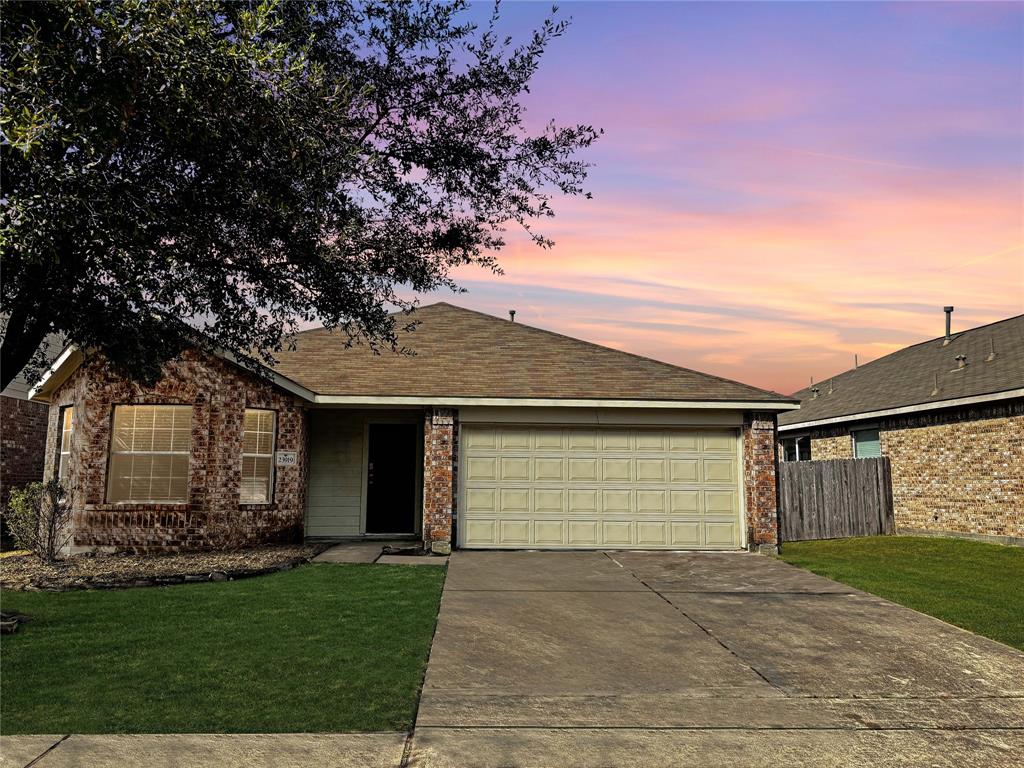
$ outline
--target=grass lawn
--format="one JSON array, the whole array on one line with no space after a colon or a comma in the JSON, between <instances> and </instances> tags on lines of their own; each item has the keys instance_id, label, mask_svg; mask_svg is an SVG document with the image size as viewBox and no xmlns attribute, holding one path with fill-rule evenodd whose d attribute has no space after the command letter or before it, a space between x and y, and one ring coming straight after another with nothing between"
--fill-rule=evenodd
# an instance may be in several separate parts
<instances>
[{"instance_id":1,"label":"grass lawn","mask_svg":"<svg viewBox=\"0 0 1024 768\"><path fill-rule=\"evenodd\" d=\"M939 618L1024 651L1024 549L957 539L882 536L850 539L785 543L782 549L782 560Z\"/></svg>"},{"instance_id":2,"label":"grass lawn","mask_svg":"<svg viewBox=\"0 0 1024 768\"><path fill-rule=\"evenodd\" d=\"M28 614L32 620L0 641L1 732L5 733L307 732L403 730L411 727L436 620L444 574L444 567L313 564L288 572L234 582L190 584L158 588L58 593L3 593L3 610Z\"/></svg>"}]
</instances>

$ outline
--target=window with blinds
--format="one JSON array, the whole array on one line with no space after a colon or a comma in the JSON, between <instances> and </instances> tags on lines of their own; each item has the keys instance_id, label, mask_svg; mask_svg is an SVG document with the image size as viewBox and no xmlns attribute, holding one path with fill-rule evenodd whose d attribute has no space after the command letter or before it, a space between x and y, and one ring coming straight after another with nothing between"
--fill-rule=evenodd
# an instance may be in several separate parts
<instances>
[{"instance_id":1,"label":"window with blinds","mask_svg":"<svg viewBox=\"0 0 1024 768\"><path fill-rule=\"evenodd\" d=\"M114 413L107 498L109 502L160 503L182 503L188 501L188 484L192 407L179 405L115 406Z\"/></svg>"},{"instance_id":2,"label":"window with blinds","mask_svg":"<svg viewBox=\"0 0 1024 768\"><path fill-rule=\"evenodd\" d=\"M852 431L852 435L854 444L854 452L855 458L876 458L881 456L879 429L875 428Z\"/></svg>"},{"instance_id":3,"label":"window with blinds","mask_svg":"<svg viewBox=\"0 0 1024 768\"><path fill-rule=\"evenodd\" d=\"M244 504L271 503L273 496L273 458L275 438L275 412L270 410L246 409L244 416L242 448L242 474L240 494L240 502Z\"/></svg>"},{"instance_id":4,"label":"window with blinds","mask_svg":"<svg viewBox=\"0 0 1024 768\"><path fill-rule=\"evenodd\" d=\"M70 460L71 443L73 434L73 407L69 406L64 406L60 411L61 435L58 456L57 479L63 481L67 479L69 470Z\"/></svg>"}]
</instances>

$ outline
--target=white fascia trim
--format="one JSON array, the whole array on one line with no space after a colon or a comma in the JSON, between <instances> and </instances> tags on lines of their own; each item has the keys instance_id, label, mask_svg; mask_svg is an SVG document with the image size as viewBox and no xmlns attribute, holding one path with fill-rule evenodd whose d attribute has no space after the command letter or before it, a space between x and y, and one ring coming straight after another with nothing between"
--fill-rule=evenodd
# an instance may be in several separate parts
<instances>
[{"instance_id":1,"label":"white fascia trim","mask_svg":"<svg viewBox=\"0 0 1024 768\"><path fill-rule=\"evenodd\" d=\"M799 404L775 401L754 402L740 401L699 401L600 399L519 398L399 396L328 395L315 395L314 403L318 405L372 406L436 406L447 407L470 406L516 406L539 407L619 408L755 410L774 411L793 410L799 408Z\"/></svg>"},{"instance_id":2,"label":"white fascia trim","mask_svg":"<svg viewBox=\"0 0 1024 768\"><path fill-rule=\"evenodd\" d=\"M783 432L855 421L934 410L950 407L964 406L1010 399L1024 397L1024 387L1001 392L914 405L874 411L857 413L836 417L784 425L779 425L779 432Z\"/></svg>"},{"instance_id":3,"label":"white fascia trim","mask_svg":"<svg viewBox=\"0 0 1024 768\"><path fill-rule=\"evenodd\" d=\"M74 370L81 363L81 354L76 346L72 345L66 348L53 362L40 379L28 392L28 399L40 402L49 402L49 397L43 393L48 383L56 377L61 377L52 383L54 387L59 386Z\"/></svg>"}]
</instances>

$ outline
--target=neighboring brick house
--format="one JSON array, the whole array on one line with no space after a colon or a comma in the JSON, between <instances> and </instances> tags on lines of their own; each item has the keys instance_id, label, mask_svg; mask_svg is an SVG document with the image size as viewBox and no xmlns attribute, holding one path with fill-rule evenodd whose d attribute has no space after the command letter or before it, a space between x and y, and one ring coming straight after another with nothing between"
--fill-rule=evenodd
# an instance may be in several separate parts
<instances>
[{"instance_id":1,"label":"neighboring brick house","mask_svg":"<svg viewBox=\"0 0 1024 768\"><path fill-rule=\"evenodd\" d=\"M11 490L42 479L44 470L44 451L46 442L48 410L45 404L29 400L30 387L23 372L10 382L0 395L0 510L5 509ZM45 349L60 349L61 343L57 336L51 335L47 337Z\"/></svg>"},{"instance_id":2,"label":"neighboring brick house","mask_svg":"<svg viewBox=\"0 0 1024 768\"><path fill-rule=\"evenodd\" d=\"M786 460L818 460L888 455L891 464L895 523L898 531L991 538L1008 543L1024 544L1024 315L957 333L948 332L951 308L947 308L947 335L906 348L796 393L802 409L780 415L781 456Z\"/></svg>"},{"instance_id":3,"label":"neighboring brick house","mask_svg":"<svg viewBox=\"0 0 1024 768\"><path fill-rule=\"evenodd\" d=\"M417 538L430 548L616 548L709 549L774 548L777 543L776 472L776 414L797 407L794 400L773 393L439 302L415 311L416 329L401 341L415 354L375 354L364 346L347 346L345 336L319 329L298 334L295 349L281 354L274 369L255 373L221 357L193 350L166 365L162 380L147 389L111 375L103 364L69 348L56 362L32 396L50 404L47 474L64 476L75 498L74 547L148 551L315 539L330 540L377 536Z\"/></svg>"},{"instance_id":4,"label":"neighboring brick house","mask_svg":"<svg viewBox=\"0 0 1024 768\"><path fill-rule=\"evenodd\" d=\"M2 434L0 441L0 510L5 508L11 490L42 479L44 467L44 449L46 441L48 408L43 404L31 401L15 387L10 387L0 397L0 430Z\"/></svg>"}]
</instances>

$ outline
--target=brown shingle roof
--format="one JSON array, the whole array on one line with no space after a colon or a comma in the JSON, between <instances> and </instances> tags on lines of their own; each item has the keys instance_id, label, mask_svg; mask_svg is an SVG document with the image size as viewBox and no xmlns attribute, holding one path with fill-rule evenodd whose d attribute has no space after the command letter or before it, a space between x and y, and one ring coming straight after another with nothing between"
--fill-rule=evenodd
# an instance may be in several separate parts
<instances>
[{"instance_id":1,"label":"brown shingle roof","mask_svg":"<svg viewBox=\"0 0 1024 768\"><path fill-rule=\"evenodd\" d=\"M279 353L275 371L321 395L666 400L695 401L792 401L783 395L627 353L441 302L418 308L411 317L419 323L414 331L400 335L400 343L416 353L412 356L385 352L376 355L364 345L345 347L346 334L317 329L298 334L294 351Z\"/></svg>"},{"instance_id":2,"label":"brown shingle roof","mask_svg":"<svg viewBox=\"0 0 1024 768\"><path fill-rule=\"evenodd\" d=\"M779 425L790 425L877 411L1008 391L1024 387L1024 314L954 334L950 343L945 346L941 337L908 347L859 367L820 382L818 397L813 399L810 387L793 395L801 400L801 409L780 415ZM967 366L960 370L955 357L962 354L967 355ZM995 354L992 360L987 359L994 348Z\"/></svg>"}]
</instances>

